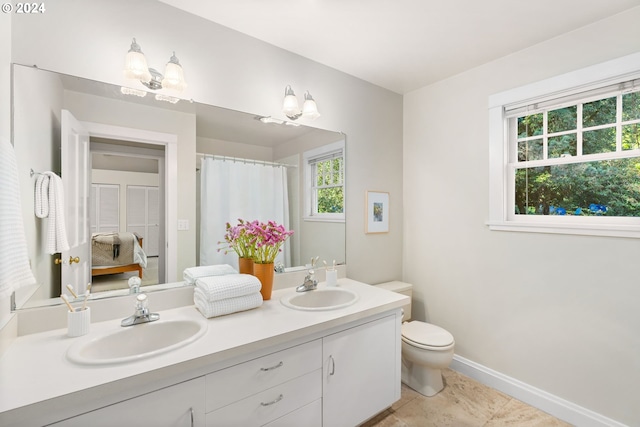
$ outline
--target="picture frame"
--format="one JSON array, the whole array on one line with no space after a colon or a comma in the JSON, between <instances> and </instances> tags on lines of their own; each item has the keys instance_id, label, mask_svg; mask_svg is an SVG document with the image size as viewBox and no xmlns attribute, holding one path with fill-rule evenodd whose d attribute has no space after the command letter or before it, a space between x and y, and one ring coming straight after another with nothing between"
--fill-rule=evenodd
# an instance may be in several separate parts
<instances>
[{"instance_id":1,"label":"picture frame","mask_svg":"<svg viewBox=\"0 0 640 427\"><path fill-rule=\"evenodd\" d=\"M371 191L367 191L365 199L365 234L388 233L389 231L389 192Z\"/></svg>"}]
</instances>

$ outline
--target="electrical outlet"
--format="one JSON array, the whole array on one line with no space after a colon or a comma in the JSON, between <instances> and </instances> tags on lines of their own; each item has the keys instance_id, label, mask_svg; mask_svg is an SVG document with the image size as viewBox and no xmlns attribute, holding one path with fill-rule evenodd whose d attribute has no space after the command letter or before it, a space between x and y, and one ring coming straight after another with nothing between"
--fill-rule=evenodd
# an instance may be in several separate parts
<instances>
[{"instance_id":1,"label":"electrical outlet","mask_svg":"<svg viewBox=\"0 0 640 427\"><path fill-rule=\"evenodd\" d=\"M189 230L189 220L185 219L179 219L178 222L178 231L184 231Z\"/></svg>"}]
</instances>

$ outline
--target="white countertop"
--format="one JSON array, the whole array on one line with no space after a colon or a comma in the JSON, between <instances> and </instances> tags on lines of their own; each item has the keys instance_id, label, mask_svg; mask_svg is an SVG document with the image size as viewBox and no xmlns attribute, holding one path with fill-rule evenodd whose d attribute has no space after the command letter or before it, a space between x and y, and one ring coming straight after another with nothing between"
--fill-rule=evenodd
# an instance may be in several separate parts
<instances>
[{"instance_id":1,"label":"white countertop","mask_svg":"<svg viewBox=\"0 0 640 427\"><path fill-rule=\"evenodd\" d=\"M39 405L38 410L46 411L48 407L57 408L57 404L69 405L77 400L79 409L106 394L122 391L126 399L126 389L139 384L147 384L150 390L168 385L163 383L167 378L175 382L193 377L227 360L296 340L374 315L402 307L409 297L355 281L343 278L338 280L339 286L355 291L360 297L353 305L341 309L322 311L301 311L288 308L281 304L280 298L296 291L292 288L274 291L271 299L256 309L208 319L208 330L200 339L176 350L134 362L107 366L81 366L69 362L65 355L68 347L79 339L119 329L121 319L92 323L89 335L78 338L68 338L66 328L18 337L0 360L0 425L9 424L26 416L35 408L28 405ZM160 312L162 320L181 318L204 319L192 305ZM153 294L150 294L150 307L153 308Z\"/></svg>"}]
</instances>

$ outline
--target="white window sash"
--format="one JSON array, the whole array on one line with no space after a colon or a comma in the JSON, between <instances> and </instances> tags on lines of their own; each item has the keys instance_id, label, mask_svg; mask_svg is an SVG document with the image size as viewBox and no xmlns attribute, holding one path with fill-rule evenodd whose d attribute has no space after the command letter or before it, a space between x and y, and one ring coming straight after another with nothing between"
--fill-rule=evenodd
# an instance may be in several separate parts
<instances>
[{"instance_id":1,"label":"white window sash","mask_svg":"<svg viewBox=\"0 0 640 427\"><path fill-rule=\"evenodd\" d=\"M640 52L610 61L490 96L489 101L489 160L490 164L489 177L489 217L486 223L491 230L552 233L585 235L640 238L640 218L602 217L576 217L521 215L514 215L513 210L514 203L515 169L513 159L517 159L517 147L512 148L516 153L510 152L507 110L510 116L517 115L516 109L521 108L528 114L527 106L536 105L540 108L545 103L552 103L561 98L567 103L570 96L582 97L586 91L596 91L602 88L610 90L612 86L628 81L640 79ZM564 164L597 160L600 153L579 158L569 157L549 159L544 160L544 165L553 164ZM619 158L638 156L637 149L613 153L603 153L610 159L614 153ZM518 162L517 167L529 167L539 161Z\"/></svg>"}]
</instances>

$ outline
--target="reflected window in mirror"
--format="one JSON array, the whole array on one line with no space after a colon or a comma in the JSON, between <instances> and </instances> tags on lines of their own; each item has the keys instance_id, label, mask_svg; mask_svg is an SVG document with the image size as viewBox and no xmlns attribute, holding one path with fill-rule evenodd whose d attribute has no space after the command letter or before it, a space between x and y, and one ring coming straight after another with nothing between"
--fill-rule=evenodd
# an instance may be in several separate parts
<instances>
[{"instance_id":1,"label":"reflected window in mirror","mask_svg":"<svg viewBox=\"0 0 640 427\"><path fill-rule=\"evenodd\" d=\"M344 141L339 141L329 145L308 151L303 154L305 171L305 219L323 221L344 221L345 215L344 209L345 205L344 194L345 176Z\"/></svg>"}]
</instances>

